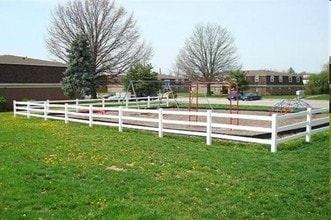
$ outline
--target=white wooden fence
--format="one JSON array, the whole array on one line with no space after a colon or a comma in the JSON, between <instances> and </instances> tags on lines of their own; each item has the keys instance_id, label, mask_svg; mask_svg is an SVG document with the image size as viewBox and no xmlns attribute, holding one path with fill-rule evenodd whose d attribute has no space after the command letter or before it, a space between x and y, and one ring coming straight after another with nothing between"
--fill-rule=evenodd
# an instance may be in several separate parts
<instances>
[{"instance_id":1,"label":"white wooden fence","mask_svg":"<svg viewBox=\"0 0 331 220\"><path fill-rule=\"evenodd\" d=\"M306 142L310 142L312 133L329 130L329 116L316 119L312 114L328 113L329 109L310 109L297 113L293 113L282 115L275 114L268 116L240 114L218 113L211 110L204 112L180 111L165 110L161 108L156 110L123 108L122 106L116 107L106 107L102 104L104 100L99 100L99 107L95 107L91 104L87 105L76 105L77 101L72 102L72 104L62 101L30 102L22 102L14 101L14 116L23 115L28 118L33 117L39 117L45 120L49 119L62 120L66 123L71 122L86 123L91 127L94 125L98 125L118 127L119 132L123 132L123 128L127 128L152 131L158 132L159 137L162 138L164 133L171 133L175 134L206 137L206 144L211 145L213 138L256 143L270 145L272 152L277 152L277 146L282 143L301 137L306 137ZM215 132L218 129L240 130L244 132L258 132L271 134L271 138L260 138L234 135ZM225 123L229 118L252 121L252 124L257 121L263 121L266 123L263 127L232 124ZM299 117L304 119L296 123L280 126L282 121ZM288 135L278 135L281 132L302 128L306 129L301 132L292 132ZM198 121L189 121L189 116L196 116L202 119ZM188 116L181 119L173 119L169 116ZM202 128L197 130L190 130L185 128L188 127ZM322 127L314 129L314 127L320 125L325 125ZM217 122L220 118L225 122ZM169 127L171 125L176 127Z\"/></svg>"},{"instance_id":2,"label":"white wooden fence","mask_svg":"<svg viewBox=\"0 0 331 220\"><path fill-rule=\"evenodd\" d=\"M49 104L54 103L58 104L65 103L84 106L88 106L90 105L105 108L105 107L114 106L125 106L125 108L133 107L138 109L143 108L150 108L154 106L161 106L168 107L175 102L177 102L175 100L168 97L152 96L143 97L129 98L129 96L124 96L126 97L116 97L96 99L85 99L63 100L47 100L46 102ZM44 103L44 101L34 101L34 103Z\"/></svg>"}]
</instances>

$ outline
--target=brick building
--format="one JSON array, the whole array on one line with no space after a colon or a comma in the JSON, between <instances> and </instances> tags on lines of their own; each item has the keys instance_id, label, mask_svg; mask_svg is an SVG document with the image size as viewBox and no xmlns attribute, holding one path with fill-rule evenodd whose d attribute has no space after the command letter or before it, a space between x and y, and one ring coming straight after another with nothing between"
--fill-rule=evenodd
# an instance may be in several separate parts
<instances>
[{"instance_id":1,"label":"brick building","mask_svg":"<svg viewBox=\"0 0 331 220\"><path fill-rule=\"evenodd\" d=\"M63 73L66 69L66 65L61 63L23 57L8 55L0 56L0 95L5 96L7 100L7 109L12 109L12 104L13 100L31 99L36 100L48 100L46 99L55 100L64 99L68 98L64 94L60 83L63 77Z\"/></svg>"},{"instance_id":2,"label":"brick building","mask_svg":"<svg viewBox=\"0 0 331 220\"><path fill-rule=\"evenodd\" d=\"M250 70L246 72L246 78L249 83L249 87L250 87L249 91L257 93L261 95L295 95L297 90L303 90L303 79L301 75L297 75L286 73L267 70Z\"/></svg>"}]
</instances>

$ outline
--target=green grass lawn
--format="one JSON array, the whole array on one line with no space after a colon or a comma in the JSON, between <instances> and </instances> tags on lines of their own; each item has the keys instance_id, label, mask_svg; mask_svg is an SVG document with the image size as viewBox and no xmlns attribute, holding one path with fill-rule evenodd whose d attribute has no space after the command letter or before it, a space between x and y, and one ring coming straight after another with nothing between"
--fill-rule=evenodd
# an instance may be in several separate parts
<instances>
[{"instance_id":1,"label":"green grass lawn","mask_svg":"<svg viewBox=\"0 0 331 220\"><path fill-rule=\"evenodd\" d=\"M13 118L12 113L0 113L0 219L220 219L330 219L329 186L329 133L325 132L314 135L311 143L305 143L303 139L281 145L278 153L272 154L268 146L218 141L213 141L213 145L206 147L204 138L190 138L182 136L166 135L163 139L158 138L156 133L141 132L129 130L120 133L114 128L96 126L92 128L82 124L70 123L66 125L60 121L44 121L40 119Z\"/></svg>"},{"instance_id":2,"label":"green grass lawn","mask_svg":"<svg viewBox=\"0 0 331 220\"><path fill-rule=\"evenodd\" d=\"M330 95L328 94L321 94L319 95L310 95L306 96L306 99L321 100L328 100L330 99Z\"/></svg>"}]
</instances>

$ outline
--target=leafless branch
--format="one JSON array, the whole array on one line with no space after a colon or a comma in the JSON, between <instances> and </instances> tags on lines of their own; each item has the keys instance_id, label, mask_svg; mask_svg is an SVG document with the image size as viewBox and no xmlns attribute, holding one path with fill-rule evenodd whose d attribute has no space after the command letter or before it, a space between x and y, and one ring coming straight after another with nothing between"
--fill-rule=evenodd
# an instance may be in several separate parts
<instances>
[{"instance_id":1,"label":"leafless branch","mask_svg":"<svg viewBox=\"0 0 331 220\"><path fill-rule=\"evenodd\" d=\"M70 46L71 42L80 34L84 34L88 39L95 64L95 73L99 76L104 75L115 76L125 71L133 64L140 62L147 62L152 54L152 49L140 40L141 37L137 29L136 23L132 14L128 16L124 8L116 6L114 1L110 0L88 0L82 1L78 0L68 1L65 5L58 5L52 14L52 20L51 25L48 29L48 37L46 40L47 47L52 54L63 61L67 63L67 50Z\"/></svg>"},{"instance_id":2,"label":"leafless branch","mask_svg":"<svg viewBox=\"0 0 331 220\"><path fill-rule=\"evenodd\" d=\"M219 75L227 71L238 68L236 52L236 48L234 44L234 40L230 33L224 28L218 25L213 25L209 24L207 25L197 25L191 36L186 39L184 48L178 54L176 63L178 68L192 79L202 81L214 81L217 77Z\"/></svg>"}]
</instances>

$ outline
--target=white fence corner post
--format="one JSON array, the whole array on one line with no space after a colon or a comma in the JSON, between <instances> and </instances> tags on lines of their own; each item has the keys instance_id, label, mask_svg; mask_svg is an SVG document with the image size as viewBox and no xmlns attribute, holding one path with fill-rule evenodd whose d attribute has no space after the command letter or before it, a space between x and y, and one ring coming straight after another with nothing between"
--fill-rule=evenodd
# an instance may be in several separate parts
<instances>
[{"instance_id":1,"label":"white fence corner post","mask_svg":"<svg viewBox=\"0 0 331 220\"><path fill-rule=\"evenodd\" d=\"M277 114L273 114L272 117L272 123L271 128L272 126L271 139L271 152L273 153L277 152L277 148L278 142L277 144L278 128L278 116Z\"/></svg>"},{"instance_id":2,"label":"white fence corner post","mask_svg":"<svg viewBox=\"0 0 331 220\"><path fill-rule=\"evenodd\" d=\"M124 107L120 106L118 108L119 119L118 120L118 126L119 132L122 132L123 130L123 108Z\"/></svg>"},{"instance_id":3,"label":"white fence corner post","mask_svg":"<svg viewBox=\"0 0 331 220\"><path fill-rule=\"evenodd\" d=\"M14 117L16 117L16 100L13 100L13 109Z\"/></svg>"},{"instance_id":4,"label":"white fence corner post","mask_svg":"<svg viewBox=\"0 0 331 220\"><path fill-rule=\"evenodd\" d=\"M147 99L148 102L147 103L147 108L150 108L150 96L147 97L148 101Z\"/></svg>"},{"instance_id":5,"label":"white fence corner post","mask_svg":"<svg viewBox=\"0 0 331 220\"><path fill-rule=\"evenodd\" d=\"M102 101L102 108L105 108L105 98L103 96Z\"/></svg>"},{"instance_id":6,"label":"white fence corner post","mask_svg":"<svg viewBox=\"0 0 331 220\"><path fill-rule=\"evenodd\" d=\"M27 118L30 119L30 102L27 102L27 110L26 108L27 112Z\"/></svg>"},{"instance_id":7,"label":"white fence corner post","mask_svg":"<svg viewBox=\"0 0 331 220\"><path fill-rule=\"evenodd\" d=\"M311 142L311 138L312 122L312 108L308 108L307 111L307 117L306 132L306 140L304 141L308 142Z\"/></svg>"},{"instance_id":8,"label":"white fence corner post","mask_svg":"<svg viewBox=\"0 0 331 220\"><path fill-rule=\"evenodd\" d=\"M208 110L207 112L206 129L206 143L207 145L211 145L212 141L212 124L211 126L212 122L212 110Z\"/></svg>"},{"instance_id":9,"label":"white fence corner post","mask_svg":"<svg viewBox=\"0 0 331 220\"><path fill-rule=\"evenodd\" d=\"M47 101L45 101L44 104L43 109L44 107L44 120L47 120L48 110L47 108L48 104L47 106Z\"/></svg>"},{"instance_id":10,"label":"white fence corner post","mask_svg":"<svg viewBox=\"0 0 331 220\"><path fill-rule=\"evenodd\" d=\"M160 138L164 137L163 136L163 110L161 107L159 110L159 121L158 125L160 126L158 126L159 130L158 133Z\"/></svg>"},{"instance_id":11,"label":"white fence corner post","mask_svg":"<svg viewBox=\"0 0 331 220\"><path fill-rule=\"evenodd\" d=\"M65 103L65 124L69 123L68 122L68 103Z\"/></svg>"},{"instance_id":12,"label":"white fence corner post","mask_svg":"<svg viewBox=\"0 0 331 220\"><path fill-rule=\"evenodd\" d=\"M93 123L93 106L91 105L89 105L89 127L92 127Z\"/></svg>"}]
</instances>

